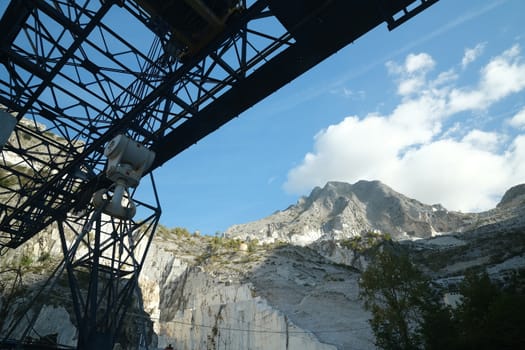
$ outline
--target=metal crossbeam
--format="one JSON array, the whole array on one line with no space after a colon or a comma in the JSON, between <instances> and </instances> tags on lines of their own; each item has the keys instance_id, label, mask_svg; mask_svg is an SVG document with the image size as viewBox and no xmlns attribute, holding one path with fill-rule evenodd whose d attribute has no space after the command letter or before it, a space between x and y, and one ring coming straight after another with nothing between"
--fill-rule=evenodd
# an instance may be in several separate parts
<instances>
[{"instance_id":1,"label":"metal crossbeam","mask_svg":"<svg viewBox=\"0 0 525 350\"><path fill-rule=\"evenodd\" d=\"M1 195L8 204L0 208L0 246L16 247L71 209L85 206L95 188L92 182L100 182L103 167L102 146L118 133L126 132L137 140L156 150L158 154L153 168L159 166L336 51L407 7L412 1L390 1L380 6L373 2L368 3L339 1L305 1L305 11L294 18L288 13L297 12L293 4L301 2L256 1L251 4L240 3L220 34L205 48L190 57L178 57L166 23L157 23L133 1L76 2L62 1L31 1L13 0L9 5L0 27L19 26L18 31L11 30L0 50L3 64L0 83L0 101L8 110L31 120L31 127L36 130L40 124L63 139L62 147L53 147L52 151L61 150L63 157L48 156L46 166L53 170L46 174L30 175L16 187L4 187ZM110 20L118 13L142 26L154 45L138 47ZM16 128L15 139L5 150L20 157L18 166L37 163L40 156L26 151L20 139L27 136L28 129ZM10 170L12 164L4 158L0 165L5 183L19 177ZM43 147L59 142L43 135L39 141ZM340 31L340 23L352 23L350 30ZM314 19L323 17L327 25L321 27ZM432 1L422 1L421 6L427 7ZM270 28L263 32L261 22ZM19 13L12 18L6 14Z\"/></svg>"},{"instance_id":2,"label":"metal crossbeam","mask_svg":"<svg viewBox=\"0 0 525 350\"><path fill-rule=\"evenodd\" d=\"M78 349L111 349L116 341L125 342L120 333L126 312L130 304L139 302L137 292L138 278L160 217L160 208L142 202L135 201L145 216L139 220L122 220L103 214L101 210L90 206L82 213L71 213L56 222L64 258L35 297L35 301L42 295L53 297L57 281L66 280L71 290L70 302L64 301L64 305L72 308L78 329ZM20 313L17 319L12 320L7 326L7 334L2 334L4 340L17 339L22 347L28 336L33 336L32 328L43 304L29 301L26 306L26 312ZM153 190L156 192L153 181Z\"/></svg>"},{"instance_id":3,"label":"metal crossbeam","mask_svg":"<svg viewBox=\"0 0 525 350\"><path fill-rule=\"evenodd\" d=\"M1 246L16 247L54 221L57 215L64 215L72 208L85 206L91 194L81 195L86 186L86 179L101 173L104 166L101 147L116 134L126 131L138 141L152 147L186 120L197 117L200 110L215 101L221 94L283 47L291 45L294 41L281 26L276 33L262 35L259 30L250 27L268 9L264 1L256 2L231 24L210 53L201 52L185 62L169 54L170 38L161 40L151 32L152 48L136 48L110 25L101 20L109 10L110 0L97 8L88 1L84 5L67 3L67 10L61 1L54 1L52 6L43 1L35 1L26 21L10 46L1 50L5 63L0 86L0 101L8 110L30 119L30 127L35 129L42 125L51 133L63 138L68 157L56 163L50 155L48 167L56 170L42 176L41 181L33 181L31 175L21 186L4 188L3 196L11 206L2 207L0 213ZM21 139L27 135L27 130L17 129L12 143L6 147L6 151L21 157L17 164L22 166L36 162L40 156L25 152ZM114 10L125 10L135 21L144 21L144 14L128 2ZM10 170L12 164L4 157L3 167L4 183L16 177ZM39 141L45 148L52 140L43 134ZM54 24L59 33L54 35L48 32ZM68 187L68 195L62 197L58 192ZM61 18L60 22L46 23L51 18ZM130 63L124 64L118 56L125 56ZM21 192L32 192L32 197L23 196ZM73 17L66 21L62 18L67 14ZM77 40L81 32L83 40ZM27 38L36 38L29 43ZM80 173L82 178L75 177Z\"/></svg>"},{"instance_id":4,"label":"metal crossbeam","mask_svg":"<svg viewBox=\"0 0 525 350\"><path fill-rule=\"evenodd\" d=\"M121 133L155 151L156 157L146 175L261 100L337 51L385 21L391 30L431 5L438 0L220 0L10 0L0 20L0 110L15 115L19 122L0 152L0 254L5 249L16 248L54 222L65 228L80 216L87 220L95 211L92 201L93 193L110 185L105 173L104 145ZM108 279L104 253L117 248L127 250L117 238L134 231L133 220L125 220L124 228L116 234L105 235L102 226L93 229L98 238L85 241L89 255L77 256L64 238L65 267L69 276L84 348L96 348L85 339L95 333L103 343L105 332L114 332L118 327L117 321L98 326L100 303L104 298L104 289L95 288L87 299L75 282L80 272L89 270L91 286ZM108 273L121 285L126 285L126 274L117 272L133 266L131 276L139 272L142 263L122 257L110 259L109 264L121 266ZM129 290L111 302L119 306ZM84 238L85 232L79 231L76 236ZM134 257L132 246L128 255Z\"/></svg>"}]
</instances>

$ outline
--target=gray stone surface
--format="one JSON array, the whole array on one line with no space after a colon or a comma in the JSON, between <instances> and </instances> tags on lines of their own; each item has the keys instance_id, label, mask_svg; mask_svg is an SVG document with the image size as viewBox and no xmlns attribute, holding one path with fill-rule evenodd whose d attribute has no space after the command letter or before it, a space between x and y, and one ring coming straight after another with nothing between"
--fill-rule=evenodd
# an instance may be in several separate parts
<instances>
[{"instance_id":1,"label":"gray stone surface","mask_svg":"<svg viewBox=\"0 0 525 350\"><path fill-rule=\"evenodd\" d=\"M402 195L378 181L360 181L352 185L339 182L329 182L322 188L316 187L308 197L303 197L294 205L260 220L244 224L235 225L226 230L226 236L249 240L256 239L262 242L276 242L280 241L294 244L305 245L321 240L343 239L363 234L368 231L376 231L390 234L395 240L426 238L445 233L463 232L506 220L520 220L520 211L515 208L525 206L525 196L519 195L522 187L518 186L503 198L505 204L513 197L516 205L502 205L495 209L480 213L464 213L449 211L438 204L428 205Z\"/></svg>"}]
</instances>

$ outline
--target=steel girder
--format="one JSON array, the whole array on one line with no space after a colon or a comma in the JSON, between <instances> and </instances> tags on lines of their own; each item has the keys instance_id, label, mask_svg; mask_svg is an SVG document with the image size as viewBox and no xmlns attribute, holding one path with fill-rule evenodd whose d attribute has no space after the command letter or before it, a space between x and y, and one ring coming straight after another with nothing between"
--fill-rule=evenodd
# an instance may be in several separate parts
<instances>
[{"instance_id":1,"label":"steel girder","mask_svg":"<svg viewBox=\"0 0 525 350\"><path fill-rule=\"evenodd\" d=\"M130 221L123 224L123 229L109 234L108 249L103 248L105 235L101 217L93 219L96 212L90 201L94 192L109 185L104 173L106 160L103 155L104 145L118 134L125 134L157 152L150 172L329 56L383 22L393 28L430 6L438 0L379 0L369 1L347 0L248 0L228 1L233 6L219 22L203 1L173 0L193 3L193 9L216 28L214 34L195 43L183 39L189 32L177 32L178 25L170 18L145 7L150 0L10 0L0 20L0 108L16 116L19 122L0 155L0 250L17 247L55 221L62 227L70 226L79 216L98 224L90 228L98 238L86 241L89 253L87 260L72 253L75 249L64 240L65 267L69 274L73 296L77 295L77 319L86 320L81 339L94 330L103 340L106 330L113 332L117 323L107 323L99 331L89 325L97 324L101 319L85 310L96 310L100 305L96 298L83 297L75 282L84 267L92 275L91 285L104 280L100 252L119 248L119 237L131 234L136 223ZM113 258L112 264L120 265L128 258ZM76 231L77 239L83 242L87 233ZM140 263L133 271L140 271Z\"/></svg>"},{"instance_id":2,"label":"steel girder","mask_svg":"<svg viewBox=\"0 0 525 350\"><path fill-rule=\"evenodd\" d=\"M122 220L103 214L101 209L96 209L91 206L81 213L70 213L55 223L64 257L47 281L25 305L26 310L6 326L9 330L3 336L4 340L15 339L23 346L27 340L39 336L34 330L33 326L45 301L58 301L65 307L72 310L78 331L78 349L111 349L116 341L129 343L132 339L122 339L121 330L127 310L133 304L137 310L142 310L141 296L138 287L138 278L160 217L159 203L152 205L135 200L144 217L139 220ZM57 283L68 283L71 293L64 298L62 289L56 287ZM150 184L156 194L152 175ZM147 338L144 327L141 334Z\"/></svg>"},{"instance_id":3,"label":"steel girder","mask_svg":"<svg viewBox=\"0 0 525 350\"><path fill-rule=\"evenodd\" d=\"M201 110L216 100L234 84L262 65L280 50L292 44L293 40L275 20L270 33L259 31L260 21L267 22L267 9L264 1L258 1L235 18L231 28L225 31L214 48L183 61L169 53L169 33L152 32L148 27L162 28L162 24L156 24L133 2L97 1L32 1L12 0L0 23L0 28L12 28L0 48L0 105L23 121L18 124L0 159L0 194L5 204L0 206L0 247L16 247L74 208L80 210L89 203L92 192L104 181L103 145L118 133L124 133L152 148L186 121L198 117ZM141 25L148 42L129 42L125 34L117 32L118 25L109 21L121 15L124 21L135 21L135 25Z\"/></svg>"},{"instance_id":4,"label":"steel girder","mask_svg":"<svg viewBox=\"0 0 525 350\"><path fill-rule=\"evenodd\" d=\"M432 4L437 0L355 1L265 1L241 2L219 35L204 48L190 57L177 56L167 23L150 16L133 1L11 0L0 23L0 29L7 34L2 40L0 48L0 104L8 111L28 121L19 123L0 160L0 194L5 204L0 206L0 247L16 247L74 208L80 210L88 204L92 194L104 182L102 146L118 133L126 133L156 151L157 157L151 170L159 166L299 75L382 22L387 22L393 26ZM295 4L305 2L304 11L290 20ZM349 24L345 31L341 31L341 23Z\"/></svg>"}]
</instances>

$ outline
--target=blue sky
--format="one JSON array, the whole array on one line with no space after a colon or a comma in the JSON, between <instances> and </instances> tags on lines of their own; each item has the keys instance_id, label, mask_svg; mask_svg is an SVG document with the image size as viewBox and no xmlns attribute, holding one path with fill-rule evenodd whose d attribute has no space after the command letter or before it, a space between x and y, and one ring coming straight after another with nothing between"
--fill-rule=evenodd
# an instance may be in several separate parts
<instances>
[{"instance_id":1,"label":"blue sky","mask_svg":"<svg viewBox=\"0 0 525 350\"><path fill-rule=\"evenodd\" d=\"M222 232L232 225L259 219L295 203L299 197L332 180L354 183L362 179L380 180L400 192L428 204L441 203L449 210L478 211L494 207L506 189L525 180L525 27L523 20L525 0L443 0L389 33L384 23L339 52L156 170L155 176L163 211L161 222L168 227L180 226L207 234ZM149 46L149 39L138 32L130 36L137 45ZM139 191L141 200L149 193L149 185L144 182ZM0 14L9 2L0 1ZM117 7L110 15L120 15Z\"/></svg>"},{"instance_id":2,"label":"blue sky","mask_svg":"<svg viewBox=\"0 0 525 350\"><path fill-rule=\"evenodd\" d=\"M384 24L358 40L184 152L155 172L163 209L162 223L170 227L179 226L209 234L225 230L231 225L256 220L294 204L301 195L307 195L314 186L322 186L329 180L355 182L361 179L378 179L400 192L428 204L441 203L449 210L478 211L494 207L506 188L525 181L525 26L523 22L525 2L518 0L443 0L390 33Z\"/></svg>"}]
</instances>

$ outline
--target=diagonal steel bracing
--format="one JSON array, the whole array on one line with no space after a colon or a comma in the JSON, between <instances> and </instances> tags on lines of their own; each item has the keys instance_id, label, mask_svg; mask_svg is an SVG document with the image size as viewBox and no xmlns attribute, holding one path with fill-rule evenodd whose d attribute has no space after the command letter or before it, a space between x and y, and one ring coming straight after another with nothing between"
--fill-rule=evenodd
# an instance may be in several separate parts
<instances>
[{"instance_id":1,"label":"diagonal steel bracing","mask_svg":"<svg viewBox=\"0 0 525 350\"><path fill-rule=\"evenodd\" d=\"M224 0L220 1L194 0L9 0L0 21L0 109L16 116L18 123L0 154L0 254L4 249L16 248L54 222L59 222L63 238L71 229L85 246L88 255L82 255L64 238L65 268L69 276L82 335L80 345L86 347L87 334L115 334L117 322L110 321L110 308L104 309L100 302L111 295L119 306L129 292L114 292L121 287L104 284L113 276L126 286L127 277L117 272L128 265L127 259L112 256L109 266L118 266L107 269L106 255L116 250L135 255L134 247L122 246L121 237L133 235L138 226L130 222L115 226L117 234L109 234L105 231L113 218L98 217L91 201L95 192L111 185L105 174L104 146L118 134L124 134L155 152L155 159L147 174L326 58L383 22L394 29L438 0L384 0L362 1L332 0ZM83 271L90 276L89 298L85 296L76 282ZM79 213L84 213L84 224L90 230L74 230ZM140 271L140 259L131 261L132 271ZM89 232L94 231L95 238L89 239ZM93 326L103 321L104 327Z\"/></svg>"}]
</instances>

